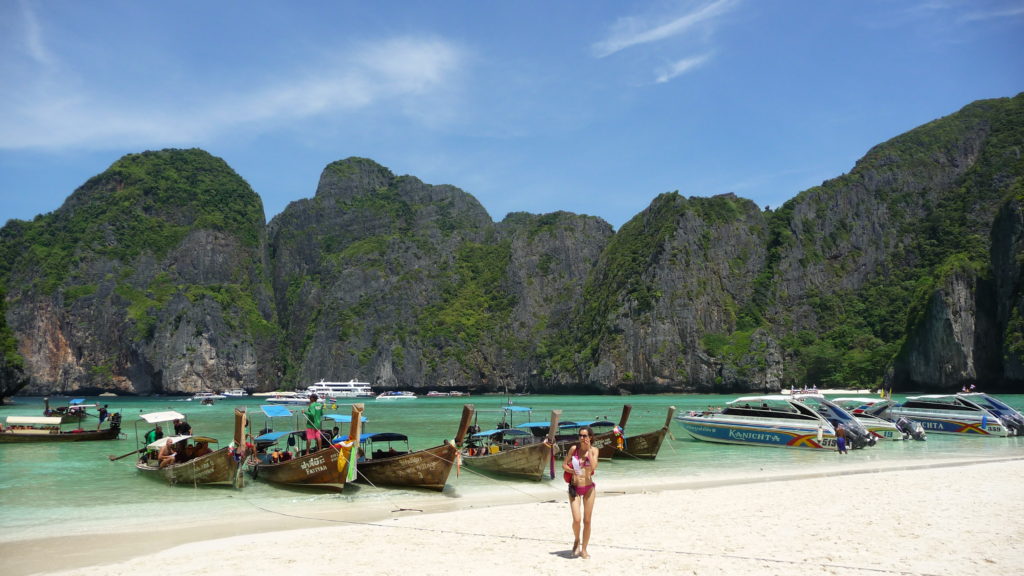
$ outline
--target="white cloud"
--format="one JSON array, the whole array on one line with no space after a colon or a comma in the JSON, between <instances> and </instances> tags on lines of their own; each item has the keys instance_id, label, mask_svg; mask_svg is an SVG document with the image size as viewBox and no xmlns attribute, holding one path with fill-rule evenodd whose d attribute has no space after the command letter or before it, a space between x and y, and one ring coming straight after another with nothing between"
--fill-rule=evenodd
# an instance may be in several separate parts
<instances>
[{"instance_id":1,"label":"white cloud","mask_svg":"<svg viewBox=\"0 0 1024 576\"><path fill-rule=\"evenodd\" d=\"M692 57L680 60L672 64L657 72L656 83L664 83L669 81L676 77L681 75L702 65L711 58L710 53L698 56Z\"/></svg>"},{"instance_id":2,"label":"white cloud","mask_svg":"<svg viewBox=\"0 0 1024 576\"><path fill-rule=\"evenodd\" d=\"M666 22L652 22L636 17L622 18L614 24L608 37L592 45L592 50L596 57L603 58L630 47L659 41L685 33L702 24L708 25L713 19L726 13L735 6L736 0L716 0L681 16L677 16Z\"/></svg>"},{"instance_id":3,"label":"white cloud","mask_svg":"<svg viewBox=\"0 0 1024 576\"><path fill-rule=\"evenodd\" d=\"M46 66L51 66L54 62L53 58L44 42L42 29L30 3L25 0L21 0L20 5L22 11L25 37L25 50L36 63Z\"/></svg>"},{"instance_id":4,"label":"white cloud","mask_svg":"<svg viewBox=\"0 0 1024 576\"><path fill-rule=\"evenodd\" d=\"M281 76L274 83L230 89L208 84L194 87L195 93L183 86L178 93L153 95L151 89L134 92L123 86L90 85L87 77L65 77L57 87L37 68L18 93L0 96L0 149L87 147L192 144L242 125L259 130L285 122L351 112L381 105L391 106L416 119L425 114L418 103L438 104L433 94L451 89L466 61L465 53L456 46L441 39L404 37L346 49L340 57L326 58L313 66L295 66L305 70ZM25 26L33 47L32 58L39 63L49 58L37 25L29 23Z\"/></svg>"}]
</instances>

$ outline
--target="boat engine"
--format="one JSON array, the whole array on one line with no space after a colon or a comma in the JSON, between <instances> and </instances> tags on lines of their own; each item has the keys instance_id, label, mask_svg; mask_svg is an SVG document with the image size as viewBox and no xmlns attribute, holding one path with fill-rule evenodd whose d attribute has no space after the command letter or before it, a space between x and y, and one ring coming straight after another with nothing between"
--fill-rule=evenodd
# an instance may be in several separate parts
<instances>
[{"instance_id":1,"label":"boat engine","mask_svg":"<svg viewBox=\"0 0 1024 576\"><path fill-rule=\"evenodd\" d=\"M858 423L854 422L849 422L844 424L847 435L847 440L851 448L856 449L864 448L866 446L874 446L877 441L870 433L867 429Z\"/></svg>"},{"instance_id":2,"label":"boat engine","mask_svg":"<svg viewBox=\"0 0 1024 576\"><path fill-rule=\"evenodd\" d=\"M926 440L926 434L922 425L918 422L912 421L904 417L899 417L895 423L896 427L903 433L905 438L909 437L915 440L922 441Z\"/></svg>"},{"instance_id":3,"label":"boat engine","mask_svg":"<svg viewBox=\"0 0 1024 576\"><path fill-rule=\"evenodd\" d=\"M1000 415L1000 419L1009 430L1012 435L1017 436L1024 436L1024 417L1018 414L1005 414Z\"/></svg>"}]
</instances>

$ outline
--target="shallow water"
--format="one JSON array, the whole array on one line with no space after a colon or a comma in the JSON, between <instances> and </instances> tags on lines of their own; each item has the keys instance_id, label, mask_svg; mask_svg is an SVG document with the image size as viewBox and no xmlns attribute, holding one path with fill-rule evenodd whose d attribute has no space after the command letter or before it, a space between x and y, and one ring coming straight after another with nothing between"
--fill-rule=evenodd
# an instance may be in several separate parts
<instances>
[{"instance_id":1,"label":"shallow water","mask_svg":"<svg viewBox=\"0 0 1024 576\"><path fill-rule=\"evenodd\" d=\"M362 486L347 487L343 494L284 489L248 479L243 491L220 487L169 486L138 474L131 456L112 463L107 456L127 454L142 444L136 441L151 427L137 417L141 413L175 409L187 416L195 434L209 435L229 443L235 405L248 407L254 431L265 425L258 398L218 400L213 407L167 397L163 398L105 398L100 400L122 414L125 438L114 441L0 446L0 542L64 535L149 528L156 521L172 524L227 522L270 512L282 516L343 519L371 515L385 516L399 510L422 510L482 506L497 502L522 503L562 498L565 486L561 479L532 482L501 480L480 476L465 468L452 475L443 493ZM842 456L832 452L722 445L691 441L678 425L674 425L656 461L602 460L595 478L602 491L628 490L729 477L741 479L783 474L805 474L845 465L914 466L940 461L1024 457L1024 438L970 438L932 434L926 442L886 442ZM423 398L407 401L365 401L366 431L393 431L408 434L412 449L428 448L454 436L464 403L473 403L479 412L478 424L485 429L495 426L506 398L501 395L465 398ZM562 420L609 419L617 422L624 402L634 406L625 434L637 434L661 427L670 404L685 412L723 404L735 396L681 395L619 397L579 396L532 396L512 398L513 403L534 410L530 416L515 414L513 423L548 419L552 409L563 409ZM19 397L13 405L0 407L0 419L12 415L36 416L42 413L42 398ZM1024 395L999 396L1017 409L1024 408ZM327 413L349 414L348 405L340 405ZM51 405L62 405L61 399L51 399ZM286 428L278 419L276 429Z\"/></svg>"}]
</instances>

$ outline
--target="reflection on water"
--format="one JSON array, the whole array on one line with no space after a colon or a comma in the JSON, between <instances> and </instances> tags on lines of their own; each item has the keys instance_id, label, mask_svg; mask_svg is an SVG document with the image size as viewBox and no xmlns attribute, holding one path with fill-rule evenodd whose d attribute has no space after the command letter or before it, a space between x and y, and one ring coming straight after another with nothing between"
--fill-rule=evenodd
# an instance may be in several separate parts
<instances>
[{"instance_id":1,"label":"reflection on water","mask_svg":"<svg viewBox=\"0 0 1024 576\"><path fill-rule=\"evenodd\" d=\"M217 437L223 445L230 442L233 408L244 404L252 415L254 433L265 426L258 398L221 400L211 407L169 398L110 398L111 411L122 411L126 438L115 441L0 446L0 524L4 540L92 532L103 526L119 531L145 525L154 518L171 518L181 522L240 517L270 511L338 518L354 516L360 510L392 511L401 508L430 509L505 501L528 502L561 498L565 489L560 477L543 482L502 481L477 475L465 468L452 474L444 493L359 487L340 494L286 490L250 480L244 489L168 486L135 472L133 455L113 462L108 457L132 452L149 426L137 417L144 412L175 410L186 414L195 434ZM752 478L770 474L800 474L867 462L881 466L917 466L938 460L1019 457L1024 453L1024 438L968 438L931 434L927 442L886 442L842 456L838 453L710 444L692 440L675 424L656 461L601 461L597 477L602 490L627 491L647 488L653 484L677 484L719 477ZM365 401L366 431L394 431L408 434L413 449L427 448L454 437L464 403L473 403L480 412L477 423L484 429L497 425L506 397L486 396L466 398L425 398L404 402ZM548 419L552 409L562 409L561 420L618 419L625 401L634 406L625 433L636 434L661 427L670 404L684 411L720 406L735 396L668 395L662 396L601 397L535 396L511 398L515 404L532 408L532 414L514 413L512 423ZM0 419L10 415L42 415L41 398L18 398L16 405L0 407ZM1017 409L1024 407L1024 395L1000 396ZM348 414L347 404L327 411ZM292 426L275 418L278 429Z\"/></svg>"}]
</instances>

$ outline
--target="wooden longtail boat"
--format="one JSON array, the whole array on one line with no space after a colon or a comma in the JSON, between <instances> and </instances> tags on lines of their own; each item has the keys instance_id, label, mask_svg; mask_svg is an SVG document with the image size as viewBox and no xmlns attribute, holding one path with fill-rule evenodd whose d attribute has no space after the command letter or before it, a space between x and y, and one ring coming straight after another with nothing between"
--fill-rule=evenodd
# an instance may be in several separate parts
<instances>
[{"instance_id":1,"label":"wooden longtail boat","mask_svg":"<svg viewBox=\"0 0 1024 576\"><path fill-rule=\"evenodd\" d=\"M88 418L94 416L87 412L86 408L93 408L98 405L92 404L84 404L85 400L82 398L72 399L67 406L60 406L51 409L48 397L44 397L44 407L43 416L52 417L61 417L61 424L78 423Z\"/></svg>"},{"instance_id":2,"label":"wooden longtail boat","mask_svg":"<svg viewBox=\"0 0 1024 576\"><path fill-rule=\"evenodd\" d=\"M84 441L109 440L117 439L120 433L121 414L115 413L110 415L109 427L101 430L85 430L81 429L61 430L62 419L58 416L47 417L13 416L7 417L7 424L0 433L0 444L9 443L75 442Z\"/></svg>"},{"instance_id":3,"label":"wooden longtail boat","mask_svg":"<svg viewBox=\"0 0 1024 576\"><path fill-rule=\"evenodd\" d=\"M676 410L675 405L667 408L667 415L664 425L660 429L637 435L624 437L622 446L615 449L612 454L612 458L627 458L652 460L656 458L666 435L668 434L670 425ZM627 404L623 410L632 408Z\"/></svg>"},{"instance_id":4,"label":"wooden longtail boat","mask_svg":"<svg viewBox=\"0 0 1024 576\"><path fill-rule=\"evenodd\" d=\"M232 445L181 463L160 467L154 455L169 439L172 444L184 443L190 439L216 444L216 439L199 436L178 436L163 438L151 443L146 447L150 450L137 462L136 467L145 476L164 480L170 484L203 485L228 485L240 487L241 483L239 463L245 452L244 434L246 418L244 409L235 408L234 441ZM183 416L174 412L150 413L141 416L148 423L155 424L183 418Z\"/></svg>"},{"instance_id":5,"label":"wooden longtail boat","mask_svg":"<svg viewBox=\"0 0 1024 576\"><path fill-rule=\"evenodd\" d=\"M610 459L620 447L619 443L622 438L622 431L625 427L631 412L631 405L624 405L618 425L611 421L607 420L567 421L560 425L558 432L555 438L556 448L556 454L557 458L563 458L570 447L578 442L578 435L579 429L585 426L589 426L593 433L592 446L598 449L600 459Z\"/></svg>"},{"instance_id":6,"label":"wooden longtail boat","mask_svg":"<svg viewBox=\"0 0 1024 576\"><path fill-rule=\"evenodd\" d=\"M301 454L282 461L275 462L271 457L273 452L262 451L250 458L250 472L253 477L273 484L322 488L339 491L343 490L347 481L353 477L350 473L355 471L351 456L354 446L353 442L332 444L328 442L326 447L309 454ZM361 429L362 414L364 409L364 404L352 404L350 437L357 437ZM267 441L275 442L280 438L299 433L299 431L289 431L260 435L256 440L257 446ZM272 408L283 408L277 405Z\"/></svg>"},{"instance_id":7,"label":"wooden longtail boat","mask_svg":"<svg viewBox=\"0 0 1024 576\"><path fill-rule=\"evenodd\" d=\"M561 411L556 409L552 413L547 437L539 438L521 430L510 428L497 429L478 432L471 437L479 446L470 447L463 451L463 463L469 468L485 474L532 480L542 480L545 471L550 469L555 450L554 437Z\"/></svg>"},{"instance_id":8,"label":"wooden longtail boat","mask_svg":"<svg viewBox=\"0 0 1024 576\"><path fill-rule=\"evenodd\" d=\"M474 411L473 405L464 405L462 417L454 439L437 446L417 451L373 451L373 442L392 442L405 439L407 447L407 439L404 435L392 433L363 434L360 438L361 453L358 465L358 481L377 486L411 487L442 491L459 454L459 448L464 438Z\"/></svg>"}]
</instances>

